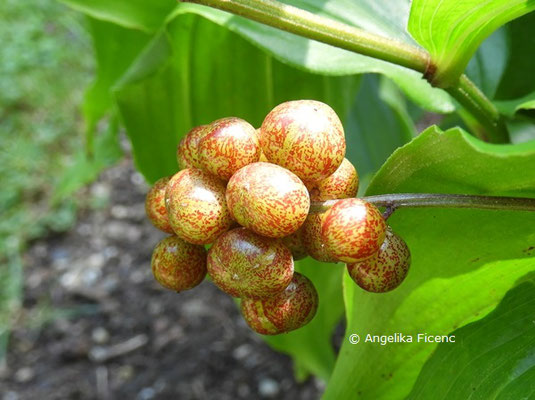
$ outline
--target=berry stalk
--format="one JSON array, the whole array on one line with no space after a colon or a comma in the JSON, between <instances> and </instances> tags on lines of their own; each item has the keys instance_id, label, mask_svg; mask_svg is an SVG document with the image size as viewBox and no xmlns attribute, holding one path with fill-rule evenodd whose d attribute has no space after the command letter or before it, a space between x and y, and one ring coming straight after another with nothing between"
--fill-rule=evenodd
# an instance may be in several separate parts
<instances>
[{"instance_id":1,"label":"berry stalk","mask_svg":"<svg viewBox=\"0 0 535 400\"><path fill-rule=\"evenodd\" d=\"M449 194L406 193L405 193L398 194L389 194L363 197L364 200L378 207L387 207L386 217L390 216L395 210L404 207L464 208L515 211L530 211L535 212L535 199L531 198L492 196ZM311 202L310 213L320 213L325 211L332 207L338 200L329 200L320 202Z\"/></svg>"},{"instance_id":2,"label":"berry stalk","mask_svg":"<svg viewBox=\"0 0 535 400\"><path fill-rule=\"evenodd\" d=\"M178 0L187 3L194 3L212 7L225 11L304 37L321 42L356 53L382 60L420 72L432 85L441 87L440 82L435 82L434 75L440 66L433 63L428 52L419 47L410 45L403 42L371 33L335 20L317 15L301 9L272 0ZM508 132L495 105L463 74L455 86L445 88L486 130L485 138L478 135L481 139L496 143L508 142Z\"/></svg>"}]
</instances>

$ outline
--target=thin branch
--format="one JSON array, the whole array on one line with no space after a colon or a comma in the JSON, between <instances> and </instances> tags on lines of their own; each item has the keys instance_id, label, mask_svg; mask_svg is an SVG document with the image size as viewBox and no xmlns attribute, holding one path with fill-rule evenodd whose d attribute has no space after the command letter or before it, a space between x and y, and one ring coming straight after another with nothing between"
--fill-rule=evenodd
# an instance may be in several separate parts
<instances>
[{"instance_id":1,"label":"thin branch","mask_svg":"<svg viewBox=\"0 0 535 400\"><path fill-rule=\"evenodd\" d=\"M378 207L386 207L393 210L405 207L461 208L516 211L530 211L535 212L535 198L529 198L489 196L446 194L405 193L403 194L389 194L363 197L362 199L371 203ZM327 210L339 200L337 199L320 202L312 202L310 209L310 213L319 213Z\"/></svg>"},{"instance_id":2,"label":"thin branch","mask_svg":"<svg viewBox=\"0 0 535 400\"><path fill-rule=\"evenodd\" d=\"M295 7L272 0L180 0L184 2L202 4L238 15L294 34L367 56L393 63L422 73L424 78L432 82L438 66L433 63L429 54L423 49L400 41L374 34L329 18L323 17ZM466 76L462 74L456 87L445 88L463 107L475 117L486 130L485 139L491 142L499 143L506 142L508 138L507 130L497 110L493 104Z\"/></svg>"}]
</instances>

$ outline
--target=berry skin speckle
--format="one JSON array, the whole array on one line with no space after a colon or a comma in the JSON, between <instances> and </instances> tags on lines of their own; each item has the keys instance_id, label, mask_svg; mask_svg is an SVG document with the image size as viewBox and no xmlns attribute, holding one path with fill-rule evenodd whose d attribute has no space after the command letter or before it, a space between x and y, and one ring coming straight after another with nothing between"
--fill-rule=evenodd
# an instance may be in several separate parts
<instances>
[{"instance_id":1,"label":"berry skin speckle","mask_svg":"<svg viewBox=\"0 0 535 400\"><path fill-rule=\"evenodd\" d=\"M411 259L409 248L403 239L388 229L386 233L385 239L378 252L368 259L355 263L347 265L348 272L353 280L363 289L370 292L381 293L390 291L398 287L403 281L407 275L409 270Z\"/></svg>"},{"instance_id":2,"label":"berry skin speckle","mask_svg":"<svg viewBox=\"0 0 535 400\"><path fill-rule=\"evenodd\" d=\"M178 172L172 177L167 186L166 195L166 205L170 224L177 236L193 244L206 244L211 243L220 235L231 227L232 221L225 200L225 183L218 178L196 168L189 168Z\"/></svg>"},{"instance_id":3,"label":"berry skin speckle","mask_svg":"<svg viewBox=\"0 0 535 400\"><path fill-rule=\"evenodd\" d=\"M261 126L260 143L264 154L269 161L288 169L294 173L305 182L316 182L326 178L335 172L342 162L345 155L346 146L343 127L338 117L332 108L325 104L314 100L298 100L283 103L275 107L266 117Z\"/></svg>"},{"instance_id":4,"label":"berry skin speckle","mask_svg":"<svg viewBox=\"0 0 535 400\"><path fill-rule=\"evenodd\" d=\"M152 224L157 228L167 233L173 233L172 227L170 225L165 204L165 194L167 185L170 179L169 177L163 177L156 181L152 188L151 188L147 194L145 202L145 208L146 214Z\"/></svg>"},{"instance_id":5,"label":"berry skin speckle","mask_svg":"<svg viewBox=\"0 0 535 400\"><path fill-rule=\"evenodd\" d=\"M213 121L206 129L206 133L199 141L198 154L201 168L219 177L224 180L228 180L235 172L246 165L259 161L261 151L257 134L255 128L245 121L239 118L233 117L229 117Z\"/></svg>"},{"instance_id":6,"label":"berry skin speckle","mask_svg":"<svg viewBox=\"0 0 535 400\"><path fill-rule=\"evenodd\" d=\"M152 255L151 264L152 271L155 278L161 285L167 288L178 292L193 288L202 282L206 275L206 249L202 246L191 244L175 236L170 236L159 242L155 248Z\"/></svg>"},{"instance_id":7,"label":"berry skin speckle","mask_svg":"<svg viewBox=\"0 0 535 400\"><path fill-rule=\"evenodd\" d=\"M200 139L207 134L207 124L192 128L182 139L177 147L177 161L180 169L193 168L201 168L200 160L198 152L198 148Z\"/></svg>"},{"instance_id":8,"label":"berry skin speckle","mask_svg":"<svg viewBox=\"0 0 535 400\"><path fill-rule=\"evenodd\" d=\"M241 300L241 311L244 318L249 326L258 333L266 335L274 335L288 332L299 328L309 323L315 315L318 305L318 295L316 290L312 283L308 278L301 274L296 272L291 282L284 291L272 297L258 300L246 298Z\"/></svg>"},{"instance_id":9,"label":"berry skin speckle","mask_svg":"<svg viewBox=\"0 0 535 400\"><path fill-rule=\"evenodd\" d=\"M341 199L333 205L325 214L321 231L321 237L330 255L337 260L351 263L365 259L371 256L378 251L384 240L386 229L386 223L380 211L373 205L360 199L355 198Z\"/></svg>"},{"instance_id":10,"label":"berry skin speckle","mask_svg":"<svg viewBox=\"0 0 535 400\"><path fill-rule=\"evenodd\" d=\"M290 250L279 240L263 237L245 228L237 228L225 233L218 238L208 252L208 258L207 262L209 274L215 284L225 292L235 297L245 297L260 298L272 296L284 290L291 281L294 271L294 264Z\"/></svg>"},{"instance_id":11,"label":"berry skin speckle","mask_svg":"<svg viewBox=\"0 0 535 400\"><path fill-rule=\"evenodd\" d=\"M244 167L234 174L228 183L226 195L227 204L233 218L241 225L246 227L263 236L279 238L292 234L302 225L309 211L310 203L308 191L300 179L289 171L277 165L261 162L257 162Z\"/></svg>"}]
</instances>

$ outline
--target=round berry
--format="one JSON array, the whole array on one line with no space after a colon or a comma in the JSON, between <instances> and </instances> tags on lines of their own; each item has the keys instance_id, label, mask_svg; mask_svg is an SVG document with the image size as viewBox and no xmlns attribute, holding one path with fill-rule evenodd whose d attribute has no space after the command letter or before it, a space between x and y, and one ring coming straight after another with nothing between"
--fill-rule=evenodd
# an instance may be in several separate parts
<instances>
[{"instance_id":1,"label":"round berry","mask_svg":"<svg viewBox=\"0 0 535 400\"><path fill-rule=\"evenodd\" d=\"M268 297L283 291L291 281L294 271L294 264L290 250L278 240L269 238L263 237L245 228L237 228L223 234L216 240L208 252L207 263L208 272L214 283L225 292L235 297L246 297L259 298Z\"/></svg>"},{"instance_id":2,"label":"round berry","mask_svg":"<svg viewBox=\"0 0 535 400\"><path fill-rule=\"evenodd\" d=\"M307 254L318 261L330 263L335 263L338 261L329 254L325 245L321 237L321 229L325 213L313 213L309 214L302 227L301 226L303 244Z\"/></svg>"},{"instance_id":3,"label":"round berry","mask_svg":"<svg viewBox=\"0 0 535 400\"><path fill-rule=\"evenodd\" d=\"M297 100L283 103L274 108L266 117L261 126L260 142L263 152L269 161L284 167L293 172L305 182L315 182L326 178L335 172L342 162L345 154L346 146L343 127L336 113L326 104L312 100Z\"/></svg>"},{"instance_id":4,"label":"round berry","mask_svg":"<svg viewBox=\"0 0 535 400\"><path fill-rule=\"evenodd\" d=\"M258 333L266 335L274 335L291 331L299 328L310 322L313 318L317 310L318 304L318 295L316 290L312 283L308 278L301 274L296 272L291 282L284 291L272 297L258 300L248 298L242 299L241 306L241 311L244 318L249 326Z\"/></svg>"},{"instance_id":5,"label":"round berry","mask_svg":"<svg viewBox=\"0 0 535 400\"><path fill-rule=\"evenodd\" d=\"M170 225L177 236L193 244L206 244L211 243L221 234L229 229L232 223L231 217L225 201L225 186L223 181L216 177L200 170L192 168L188 168L179 172L172 177L167 186L166 195L166 204Z\"/></svg>"},{"instance_id":6,"label":"round berry","mask_svg":"<svg viewBox=\"0 0 535 400\"><path fill-rule=\"evenodd\" d=\"M294 261L296 261L304 258L307 256L307 252L304 246L303 240L303 236L302 225L298 230L290 235L286 236L281 239L283 244L288 247L292 254Z\"/></svg>"},{"instance_id":7,"label":"round berry","mask_svg":"<svg viewBox=\"0 0 535 400\"><path fill-rule=\"evenodd\" d=\"M228 182L226 196L228 207L233 218L242 225L264 236L280 238L289 235L297 230L305 220L310 206L310 201L308 191L300 179L293 173L277 165L261 162L257 162L246 166L236 172Z\"/></svg>"},{"instance_id":8,"label":"round berry","mask_svg":"<svg viewBox=\"0 0 535 400\"><path fill-rule=\"evenodd\" d=\"M175 236L170 236L159 242L155 248L152 255L151 266L155 279L163 286L177 292L193 288L202 282L207 273L206 264L206 249L202 246L191 244Z\"/></svg>"},{"instance_id":9,"label":"round berry","mask_svg":"<svg viewBox=\"0 0 535 400\"><path fill-rule=\"evenodd\" d=\"M207 132L208 125L201 125L192 129L182 138L177 147L177 161L180 169L193 168L201 168L198 151L199 141Z\"/></svg>"},{"instance_id":10,"label":"round berry","mask_svg":"<svg viewBox=\"0 0 535 400\"><path fill-rule=\"evenodd\" d=\"M152 224L157 228L167 233L174 233L170 225L165 204L165 193L167 185L170 179L169 177L163 177L156 181L152 188L151 188L147 194L145 202L145 208L146 214Z\"/></svg>"},{"instance_id":11,"label":"round berry","mask_svg":"<svg viewBox=\"0 0 535 400\"><path fill-rule=\"evenodd\" d=\"M355 262L368 258L378 251L384 240L386 229L386 223L380 211L373 205L361 199L353 198L338 200L325 214L322 226L321 237L330 255L337 260L348 262Z\"/></svg>"},{"instance_id":12,"label":"round berry","mask_svg":"<svg viewBox=\"0 0 535 400\"><path fill-rule=\"evenodd\" d=\"M310 186L309 189L311 201L323 201L333 199L339 199L355 197L357 194L359 182L357 171L351 162L345 158L344 158L337 170L330 176Z\"/></svg>"},{"instance_id":13,"label":"round berry","mask_svg":"<svg viewBox=\"0 0 535 400\"><path fill-rule=\"evenodd\" d=\"M217 120L208 125L207 132L200 140L198 149L201 167L205 170L213 174L218 176L222 179L227 180L238 170L244 166L259 160L261 150L255 128L244 120L234 117L230 117Z\"/></svg>"},{"instance_id":14,"label":"round berry","mask_svg":"<svg viewBox=\"0 0 535 400\"><path fill-rule=\"evenodd\" d=\"M348 272L353 280L363 289L370 292L381 293L391 291L400 285L407 275L410 266L411 258L409 248L403 239L388 228L385 239L378 252L368 259L355 263L347 265Z\"/></svg>"}]
</instances>

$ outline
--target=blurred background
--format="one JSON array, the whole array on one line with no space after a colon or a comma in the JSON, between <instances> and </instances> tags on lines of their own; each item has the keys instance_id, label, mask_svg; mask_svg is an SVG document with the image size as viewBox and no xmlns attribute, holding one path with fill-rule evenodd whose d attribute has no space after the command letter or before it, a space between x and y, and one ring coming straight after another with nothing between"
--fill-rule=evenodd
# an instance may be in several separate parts
<instances>
[{"instance_id":1,"label":"blurred background","mask_svg":"<svg viewBox=\"0 0 535 400\"><path fill-rule=\"evenodd\" d=\"M315 378L296 384L289 358L273 351L245 325L232 300L207 281L190 293L175 294L162 289L152 278L150 263L152 248L164 236L145 219L144 199L148 186L142 176L134 169L128 140L121 134L121 150L96 165L89 164L84 156L84 124L81 112L83 94L95 73L95 56L85 19L82 15L52 0L5 1L0 2L0 115L0 183L0 400L47 399L158 399L316 398L323 384Z\"/></svg>"}]
</instances>

